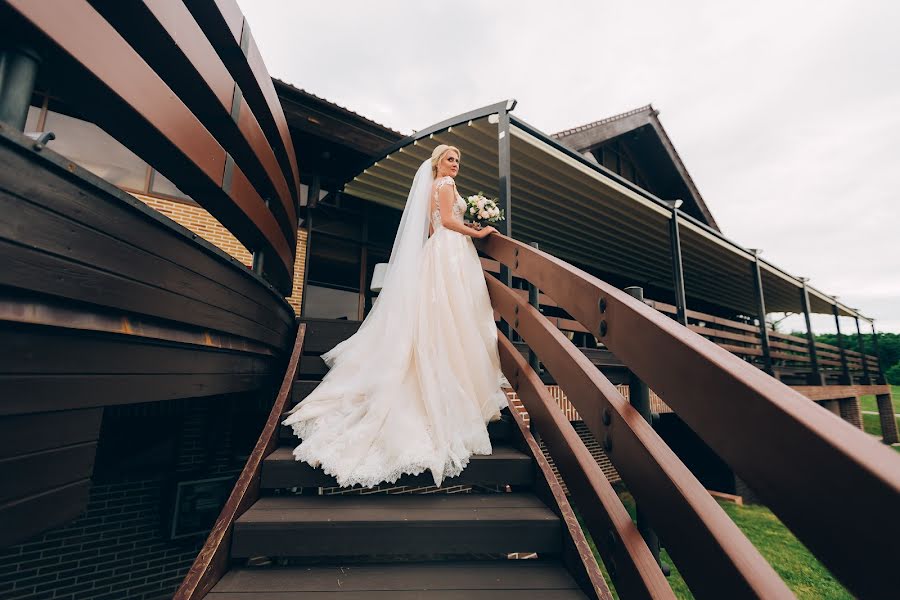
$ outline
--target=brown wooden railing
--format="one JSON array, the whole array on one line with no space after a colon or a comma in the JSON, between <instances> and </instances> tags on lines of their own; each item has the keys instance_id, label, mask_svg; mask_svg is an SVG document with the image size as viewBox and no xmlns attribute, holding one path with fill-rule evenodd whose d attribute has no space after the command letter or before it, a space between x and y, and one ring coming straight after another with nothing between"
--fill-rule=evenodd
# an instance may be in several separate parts
<instances>
[{"instance_id":1,"label":"brown wooden railing","mask_svg":"<svg viewBox=\"0 0 900 600\"><path fill-rule=\"evenodd\" d=\"M175 595L173 600L200 600L217 583L229 568L231 536L235 521L259 498L260 480L260 470L263 461L277 446L280 425L292 388L302 352L306 329L306 323L299 323L292 351L276 398L261 434L205 543Z\"/></svg>"},{"instance_id":2,"label":"brown wooden railing","mask_svg":"<svg viewBox=\"0 0 900 600\"><path fill-rule=\"evenodd\" d=\"M128 3L115 0L68 0L64 2L33 2L29 0L9 0L0 6L0 18L20 43L26 44L44 59L40 68L52 73L53 92L81 115L100 126L173 182L223 224L254 254L258 269L285 295L291 294L297 225L298 169L284 115L244 19L234 0L194 0L188 3L155 0L142 3Z\"/></svg>"},{"instance_id":3,"label":"brown wooden railing","mask_svg":"<svg viewBox=\"0 0 900 600\"><path fill-rule=\"evenodd\" d=\"M688 328L759 368L764 368L763 348L759 326L748 322L743 322L693 310L687 310ZM808 339L774 331L768 329L770 356L776 376L797 382L811 373L811 362ZM866 375L873 381L879 376L878 358L845 348L844 352L847 360L849 373L858 381ZM820 372L827 376L837 376L843 373L839 347L817 341L816 345ZM597 337L576 320L563 316L548 315L549 319L571 338L573 334L587 334L592 337ZM674 319L677 313L676 306L661 301L646 299L646 304ZM543 312L565 313L557 303L545 293L540 293L539 304ZM482 258L483 269L492 273L499 273L499 263L494 260ZM527 298L528 290L516 289L518 295Z\"/></svg>"},{"instance_id":4,"label":"brown wooden railing","mask_svg":"<svg viewBox=\"0 0 900 600\"><path fill-rule=\"evenodd\" d=\"M478 244L479 249L540 289L611 350L634 373L649 386L741 477L814 554L856 595L877 597L893 585L892 566L900 525L894 519L845 517L849 515L891 515L900 501L900 456L742 359L618 289L558 259L496 233ZM697 598L790 597L790 591L709 494L653 429L561 331L518 294L491 276L486 276L494 308L536 353L571 401L609 457ZM617 587L640 597L664 597L661 574L620 505L569 431L553 402L549 403L536 376L507 340L500 341L504 371L533 418L563 476Z\"/></svg>"}]
</instances>

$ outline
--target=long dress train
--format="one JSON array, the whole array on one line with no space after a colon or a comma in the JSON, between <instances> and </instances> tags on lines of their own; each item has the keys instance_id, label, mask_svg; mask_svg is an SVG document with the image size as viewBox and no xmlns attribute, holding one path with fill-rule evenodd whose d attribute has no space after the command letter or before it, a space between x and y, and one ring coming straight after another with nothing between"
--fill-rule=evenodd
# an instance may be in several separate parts
<instances>
[{"instance_id":1,"label":"long dress train","mask_svg":"<svg viewBox=\"0 0 900 600\"><path fill-rule=\"evenodd\" d=\"M438 487L444 479L460 475L472 454L487 455L492 450L485 423L499 418L500 410L508 405L502 386L507 383L500 370L496 327L481 265L471 237L442 227L436 196L441 186L454 184L451 176L436 181L431 198L430 218L434 231L423 247L420 285L414 290L412 340L390 339L390 326L364 329L322 356L330 369L318 387L290 412L284 421L302 441L293 451L294 458L322 468L344 488L357 484L367 487L394 482L403 474L418 474L429 468ZM452 217L462 224L466 204L457 192Z\"/></svg>"}]
</instances>

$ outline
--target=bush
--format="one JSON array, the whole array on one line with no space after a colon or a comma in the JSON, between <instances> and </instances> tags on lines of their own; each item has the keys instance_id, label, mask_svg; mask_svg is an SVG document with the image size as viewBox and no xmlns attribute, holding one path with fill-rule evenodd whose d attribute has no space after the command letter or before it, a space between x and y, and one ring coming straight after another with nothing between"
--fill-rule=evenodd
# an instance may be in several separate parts
<instances>
[{"instance_id":1,"label":"bush","mask_svg":"<svg viewBox=\"0 0 900 600\"><path fill-rule=\"evenodd\" d=\"M894 385L900 385L900 361L888 369L885 374L888 383Z\"/></svg>"}]
</instances>

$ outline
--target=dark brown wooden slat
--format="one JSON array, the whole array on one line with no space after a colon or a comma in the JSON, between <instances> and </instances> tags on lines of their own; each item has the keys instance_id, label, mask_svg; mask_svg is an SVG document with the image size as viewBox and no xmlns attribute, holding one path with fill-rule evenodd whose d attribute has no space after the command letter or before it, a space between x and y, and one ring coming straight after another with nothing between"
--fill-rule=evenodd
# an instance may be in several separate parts
<instances>
[{"instance_id":1,"label":"dark brown wooden slat","mask_svg":"<svg viewBox=\"0 0 900 600\"><path fill-rule=\"evenodd\" d=\"M92 473L97 441L91 441L8 458L0 461L0 480L3 484L0 488L0 504L33 495L74 482L89 478Z\"/></svg>"},{"instance_id":2,"label":"dark brown wooden slat","mask_svg":"<svg viewBox=\"0 0 900 600\"><path fill-rule=\"evenodd\" d=\"M400 563L268 568L264 569L241 568L230 570L212 591L218 593L258 592L305 592L309 593L374 591L389 592L437 590L457 592L521 591L577 590L577 584L559 563L540 560L501 560L497 561L447 561L424 563Z\"/></svg>"},{"instance_id":3,"label":"dark brown wooden slat","mask_svg":"<svg viewBox=\"0 0 900 600\"><path fill-rule=\"evenodd\" d=\"M77 332L73 335L46 328L17 327L8 329L1 327L5 343L0 348L0 373L21 375L28 374L42 375L90 373L95 374L137 373L166 375L171 374L232 373L246 372L263 374L268 372L271 358L254 354L214 349L185 344L162 343L124 335Z\"/></svg>"},{"instance_id":4,"label":"dark brown wooden slat","mask_svg":"<svg viewBox=\"0 0 900 600\"><path fill-rule=\"evenodd\" d=\"M49 255L63 272L70 263L80 263L67 268L82 272L95 281L95 285L105 291L106 284L137 285L144 291L139 297L150 297L150 305L158 305L160 314L168 306L183 314L181 321L216 330L222 330L252 338L255 329L270 340L281 339L286 331L285 323L260 306L225 290L218 284L199 277L178 265L162 259L134 245L121 242L101 231L89 228L11 196L0 192L0 211L9 216L0 223L0 238ZM134 302L129 306L123 301L119 308L153 315L146 303ZM3 278L3 282L12 286L16 282L11 275ZM26 287L32 279L23 281L19 286ZM28 260L27 256L18 249L17 254ZM155 315L171 319L171 309L166 317L162 314ZM53 281L63 293L61 282Z\"/></svg>"},{"instance_id":5,"label":"dark brown wooden slat","mask_svg":"<svg viewBox=\"0 0 900 600\"><path fill-rule=\"evenodd\" d=\"M495 484L530 485L535 478L531 459L523 453L508 446L495 446L490 456L472 456L468 465L459 476L444 480L443 487L459 485L478 484L491 485ZM294 458L292 452L293 446L278 448L265 459L262 466L261 488L304 487L338 487L336 480L322 471ZM416 476L403 475L394 485L398 486L421 487L433 485L433 477L429 471Z\"/></svg>"},{"instance_id":6,"label":"dark brown wooden slat","mask_svg":"<svg viewBox=\"0 0 900 600\"><path fill-rule=\"evenodd\" d=\"M90 480L84 480L73 483L26 498L17 500L0 506L0 547L5 547L24 540L70 521L80 514L86 508L90 487Z\"/></svg>"},{"instance_id":7,"label":"dark brown wooden slat","mask_svg":"<svg viewBox=\"0 0 900 600\"><path fill-rule=\"evenodd\" d=\"M290 293L294 250L284 237L275 218L255 191L223 189L226 155L221 146L180 100L103 18L83 0L74 0L56 6L19 0L10 0L9 5L22 17L22 28L34 27L37 31L27 33L36 43L41 40L40 48L58 68L57 88L78 108L113 136L125 140L136 153L148 159L184 192L197 199L244 244L253 250L265 248L271 252L270 275L284 294ZM233 165L233 178L239 179L243 176L239 166Z\"/></svg>"},{"instance_id":8,"label":"dark brown wooden slat","mask_svg":"<svg viewBox=\"0 0 900 600\"><path fill-rule=\"evenodd\" d=\"M98 440L103 411L99 408L10 416L0 419L0 459L91 441Z\"/></svg>"},{"instance_id":9,"label":"dark brown wooden slat","mask_svg":"<svg viewBox=\"0 0 900 600\"><path fill-rule=\"evenodd\" d=\"M308 332L308 348L305 348L304 354L320 354L330 350L339 343L356 333L361 323L354 321L323 319L314 319L306 318L301 321L307 324Z\"/></svg>"},{"instance_id":10,"label":"dark brown wooden slat","mask_svg":"<svg viewBox=\"0 0 900 600\"><path fill-rule=\"evenodd\" d=\"M127 373L116 375L94 374L48 375L44 374L28 375L0 375L0 395L4 398L0 404L0 416L47 411L55 411L207 396L259 390L273 381L273 373L233 373L224 371L215 373L156 374Z\"/></svg>"},{"instance_id":11,"label":"dark brown wooden slat","mask_svg":"<svg viewBox=\"0 0 900 600\"><path fill-rule=\"evenodd\" d=\"M453 494L442 496L303 496L262 498L235 522L232 550L232 557L243 557L261 554L287 556L336 556L380 554L405 555L523 552L559 552L561 542L559 518L535 498L524 494Z\"/></svg>"},{"instance_id":12,"label":"dark brown wooden slat","mask_svg":"<svg viewBox=\"0 0 900 600\"><path fill-rule=\"evenodd\" d=\"M187 271L183 277L201 295L232 311L249 316L284 334L293 324L293 311L285 300L245 267L213 245L126 193L48 150L37 153L31 150L31 140L0 125L0 151L9 168L0 172L3 189L16 196L129 245L135 246Z\"/></svg>"},{"instance_id":13,"label":"dark brown wooden slat","mask_svg":"<svg viewBox=\"0 0 900 600\"><path fill-rule=\"evenodd\" d=\"M285 176L254 115L241 97L237 123L232 116L232 103L235 98L235 82L209 42L183 3L157 0L133 4L116 0L89 0L94 8L104 16L204 124L254 182L263 197L279 198L270 205L290 243L294 243L296 234L295 198L288 188Z\"/></svg>"},{"instance_id":14,"label":"dark brown wooden slat","mask_svg":"<svg viewBox=\"0 0 900 600\"><path fill-rule=\"evenodd\" d=\"M262 62L261 57L240 9L234 0L186 0L186 5L227 67L248 101L277 156L284 172L293 174L287 181L295 195L299 194L299 173L296 156L282 108L274 89L273 83Z\"/></svg>"},{"instance_id":15,"label":"dark brown wooden slat","mask_svg":"<svg viewBox=\"0 0 900 600\"><path fill-rule=\"evenodd\" d=\"M239 315L231 314L201 302L177 296L168 291L62 258L0 240L0 256L5 257L5 268L0 271L0 284L12 286L32 291L100 305L177 322L188 319L191 325L207 327L258 340L276 348L283 347L283 337ZM55 273L53 279L46 276L47 272Z\"/></svg>"},{"instance_id":16,"label":"dark brown wooden slat","mask_svg":"<svg viewBox=\"0 0 900 600\"><path fill-rule=\"evenodd\" d=\"M291 392L291 403L296 404L304 399L319 385L320 381L316 380L299 380L294 382Z\"/></svg>"}]
</instances>

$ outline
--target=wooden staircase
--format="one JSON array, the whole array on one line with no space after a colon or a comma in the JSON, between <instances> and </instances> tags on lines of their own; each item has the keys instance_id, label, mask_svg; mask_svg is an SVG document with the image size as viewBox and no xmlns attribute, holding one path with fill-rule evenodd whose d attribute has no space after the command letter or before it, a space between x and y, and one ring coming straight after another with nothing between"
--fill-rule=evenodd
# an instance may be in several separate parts
<instances>
[{"instance_id":1,"label":"wooden staircase","mask_svg":"<svg viewBox=\"0 0 900 600\"><path fill-rule=\"evenodd\" d=\"M560 330L517 291L490 275L486 279L494 310L522 338L565 393L622 478L638 507L636 523L534 368L510 339L501 335L497 341L502 370L528 414L529 423L515 410L489 428L496 450L490 457L475 457L461 476L444 483L462 494L430 489L428 474L406 478L395 484L437 493L387 494L320 494L337 482L291 458L293 441L280 425L291 402L303 401L326 371L320 355L356 331L357 323L306 320L300 324L282 385L262 434L205 545L174 599L197 600L206 596L274 600L298 598L611 598L574 511L532 433L534 427L553 460L620 598L676 598L654 553L659 539L695 598L792 598L791 590L643 416ZM532 247L497 234L479 242L479 249L551 297L629 367L633 389L653 389L713 451L721 456L843 584L857 597L890 597L899 530L895 521L834 519L837 514L890 515L900 497L900 473L897 456L852 426L746 362L612 286ZM761 430L778 444L759 444Z\"/></svg>"},{"instance_id":2,"label":"wooden staircase","mask_svg":"<svg viewBox=\"0 0 900 600\"><path fill-rule=\"evenodd\" d=\"M559 488L542 454L533 455L537 446L521 419L504 410L501 419L488 425L494 453L488 456L473 456L464 472L435 489L430 471L414 476L404 475L386 491L340 489L334 478L293 458L292 450L299 442L288 426L277 425L277 445L259 462L257 499L233 521L225 572L209 589L206 598L281 600L300 598L526 598L569 599L605 597L608 593L581 532L562 493L552 494L551 487ZM319 354L356 331L354 325L330 321L308 321L303 355L284 410L302 400L317 386L324 371ZM569 526L562 515L571 516Z\"/></svg>"}]
</instances>

